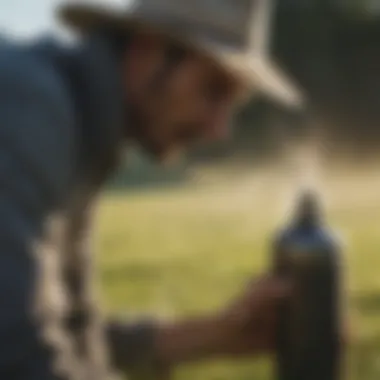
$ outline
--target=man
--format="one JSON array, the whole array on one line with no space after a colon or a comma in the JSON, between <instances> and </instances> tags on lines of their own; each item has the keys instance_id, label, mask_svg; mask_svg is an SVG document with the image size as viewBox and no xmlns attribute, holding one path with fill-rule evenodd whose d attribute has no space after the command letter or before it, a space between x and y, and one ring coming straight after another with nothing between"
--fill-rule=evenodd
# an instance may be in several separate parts
<instances>
[{"instance_id":1,"label":"man","mask_svg":"<svg viewBox=\"0 0 380 380\"><path fill-rule=\"evenodd\" d=\"M279 279L265 278L254 283L240 299L220 312L193 320L163 324L150 322L128 325L122 322L103 321L97 313L92 286L91 254L88 249L87 234L93 208L102 185L120 162L123 146L129 141L137 142L159 160L164 160L197 139L225 137L232 112L254 91L268 94L293 106L300 105L300 95L266 59L263 45L256 51L251 18L257 16L253 1L233 0L220 7L220 3L202 0L142 0L121 11L78 3L63 5L60 16L80 37L76 45L71 48L43 42L28 46L18 46L5 42L0 46L0 170L3 181L0 203L1 242L0 275L0 378L9 380L108 379L111 372L124 372L140 376L164 374L165 370L182 362L228 355L263 354L272 350L277 300L287 295L286 286Z\"/></svg>"}]
</instances>

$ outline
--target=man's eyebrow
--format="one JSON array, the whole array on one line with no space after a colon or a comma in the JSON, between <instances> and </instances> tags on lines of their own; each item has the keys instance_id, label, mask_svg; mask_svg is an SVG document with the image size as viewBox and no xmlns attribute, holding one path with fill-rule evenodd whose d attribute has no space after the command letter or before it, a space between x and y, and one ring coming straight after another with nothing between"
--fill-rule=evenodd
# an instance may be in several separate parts
<instances>
[{"instance_id":1,"label":"man's eyebrow","mask_svg":"<svg viewBox=\"0 0 380 380\"><path fill-rule=\"evenodd\" d=\"M177 64L190 55L190 50L185 47L179 45L179 44L172 42L170 42L166 47L166 55L167 63L173 65Z\"/></svg>"}]
</instances>

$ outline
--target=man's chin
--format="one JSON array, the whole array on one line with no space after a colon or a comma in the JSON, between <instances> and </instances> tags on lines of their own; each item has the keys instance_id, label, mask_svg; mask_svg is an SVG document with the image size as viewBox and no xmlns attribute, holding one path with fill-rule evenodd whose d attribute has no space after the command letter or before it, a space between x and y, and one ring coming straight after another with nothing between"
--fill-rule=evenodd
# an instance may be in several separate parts
<instances>
[{"instance_id":1,"label":"man's chin","mask_svg":"<svg viewBox=\"0 0 380 380\"><path fill-rule=\"evenodd\" d=\"M162 152L158 157L158 161L162 164L166 166L167 165L174 165L179 162L184 158L186 151L184 147L175 147L177 148L166 149L168 150Z\"/></svg>"},{"instance_id":2,"label":"man's chin","mask_svg":"<svg viewBox=\"0 0 380 380\"><path fill-rule=\"evenodd\" d=\"M168 166L173 165L180 161L184 158L186 151L185 147L177 145L178 146L165 147L167 148L159 147L161 148L154 147L154 148L146 146L143 148L148 155L154 160L162 165Z\"/></svg>"}]
</instances>

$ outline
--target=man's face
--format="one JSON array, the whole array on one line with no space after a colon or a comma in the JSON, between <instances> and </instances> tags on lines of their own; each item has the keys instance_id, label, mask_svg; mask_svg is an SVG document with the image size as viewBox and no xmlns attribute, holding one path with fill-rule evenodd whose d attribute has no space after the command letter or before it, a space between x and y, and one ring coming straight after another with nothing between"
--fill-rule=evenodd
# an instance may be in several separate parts
<instances>
[{"instance_id":1,"label":"man's face","mask_svg":"<svg viewBox=\"0 0 380 380\"><path fill-rule=\"evenodd\" d=\"M134 136L146 149L157 157L163 159L186 148L198 140L214 140L228 137L230 119L236 107L241 101L244 87L237 81L209 60L198 54L187 52L171 61L168 55L167 44L163 41L147 37L143 37L133 45L126 61L127 69L126 85L128 89L136 123Z\"/></svg>"}]
</instances>

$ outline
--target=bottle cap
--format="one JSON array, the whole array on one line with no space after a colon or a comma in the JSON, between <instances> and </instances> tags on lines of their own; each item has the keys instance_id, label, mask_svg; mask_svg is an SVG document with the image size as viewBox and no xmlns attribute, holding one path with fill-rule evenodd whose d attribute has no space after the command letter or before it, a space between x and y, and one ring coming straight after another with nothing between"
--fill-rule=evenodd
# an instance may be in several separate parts
<instances>
[{"instance_id":1,"label":"bottle cap","mask_svg":"<svg viewBox=\"0 0 380 380\"><path fill-rule=\"evenodd\" d=\"M317 192L311 189L307 189L302 191L296 210L296 221L299 226L314 226L319 224L321 220L321 203Z\"/></svg>"}]
</instances>

